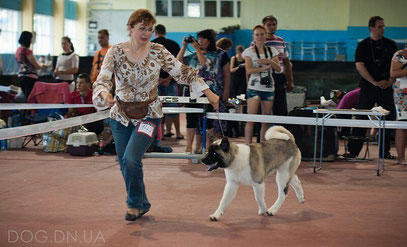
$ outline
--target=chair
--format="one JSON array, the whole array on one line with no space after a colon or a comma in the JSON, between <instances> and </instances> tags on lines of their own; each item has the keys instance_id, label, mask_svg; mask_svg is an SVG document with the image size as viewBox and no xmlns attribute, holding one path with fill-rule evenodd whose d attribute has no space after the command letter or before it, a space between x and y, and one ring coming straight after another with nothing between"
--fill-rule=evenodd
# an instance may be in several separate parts
<instances>
[{"instance_id":1,"label":"chair","mask_svg":"<svg viewBox=\"0 0 407 247\"><path fill-rule=\"evenodd\" d=\"M57 104L66 103L70 97L69 86L68 82L56 83L36 82L31 93L30 94L27 99L27 103L40 103ZM64 115L68 109L41 109L37 110L33 110L30 115L25 118L32 124L47 122L50 115L54 117L58 118L59 115ZM24 138L23 147L25 147L32 140L35 146L41 144L41 138L37 141L37 135L33 135Z\"/></svg>"}]
</instances>

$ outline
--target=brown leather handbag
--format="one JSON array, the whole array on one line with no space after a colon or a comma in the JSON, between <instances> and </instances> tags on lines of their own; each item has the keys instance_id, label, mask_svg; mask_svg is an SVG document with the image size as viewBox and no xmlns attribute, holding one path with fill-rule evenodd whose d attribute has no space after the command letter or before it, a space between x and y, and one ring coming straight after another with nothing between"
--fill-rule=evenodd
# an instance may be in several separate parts
<instances>
[{"instance_id":1,"label":"brown leather handbag","mask_svg":"<svg viewBox=\"0 0 407 247\"><path fill-rule=\"evenodd\" d=\"M119 109L125 113L128 118L133 119L142 119L146 116L148 112L148 108L149 104L156 100L157 96L152 99L147 100L149 101L137 102L125 102L121 100L117 95L116 97Z\"/></svg>"}]
</instances>

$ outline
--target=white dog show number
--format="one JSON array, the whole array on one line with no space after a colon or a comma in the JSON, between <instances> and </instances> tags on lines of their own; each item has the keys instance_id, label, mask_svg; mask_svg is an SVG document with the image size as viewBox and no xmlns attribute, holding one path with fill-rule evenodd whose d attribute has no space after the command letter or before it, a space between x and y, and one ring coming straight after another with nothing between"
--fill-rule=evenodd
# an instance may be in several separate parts
<instances>
[{"instance_id":1,"label":"white dog show number","mask_svg":"<svg viewBox=\"0 0 407 247\"><path fill-rule=\"evenodd\" d=\"M137 132L145 134L151 138L152 138L153 133L155 128L155 125L149 122L141 122L137 131Z\"/></svg>"}]
</instances>

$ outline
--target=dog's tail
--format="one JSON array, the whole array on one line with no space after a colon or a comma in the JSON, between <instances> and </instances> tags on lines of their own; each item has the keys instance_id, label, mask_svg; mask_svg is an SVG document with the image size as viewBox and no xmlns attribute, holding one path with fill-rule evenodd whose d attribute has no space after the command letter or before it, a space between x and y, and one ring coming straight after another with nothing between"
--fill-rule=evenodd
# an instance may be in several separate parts
<instances>
[{"instance_id":1,"label":"dog's tail","mask_svg":"<svg viewBox=\"0 0 407 247\"><path fill-rule=\"evenodd\" d=\"M295 139L293 135L285 128L281 126L274 126L270 128L269 128L266 133L265 136L265 140L275 139L279 139L286 140L291 139L294 143L295 141Z\"/></svg>"}]
</instances>

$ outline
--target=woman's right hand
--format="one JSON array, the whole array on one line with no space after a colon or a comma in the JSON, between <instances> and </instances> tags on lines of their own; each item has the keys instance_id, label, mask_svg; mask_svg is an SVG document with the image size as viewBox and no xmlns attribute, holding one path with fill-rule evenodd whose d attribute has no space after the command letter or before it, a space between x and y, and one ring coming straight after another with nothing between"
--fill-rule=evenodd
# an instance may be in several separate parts
<instances>
[{"instance_id":1,"label":"woman's right hand","mask_svg":"<svg viewBox=\"0 0 407 247\"><path fill-rule=\"evenodd\" d=\"M203 91L208 100L217 112L219 109L219 103L220 99L218 95L215 94L208 88Z\"/></svg>"},{"instance_id":2,"label":"woman's right hand","mask_svg":"<svg viewBox=\"0 0 407 247\"><path fill-rule=\"evenodd\" d=\"M113 105L117 102L116 101L112 96L110 93L106 92L102 92L101 97L102 95L102 97L105 102L105 104L109 106L110 107L115 106Z\"/></svg>"},{"instance_id":3,"label":"woman's right hand","mask_svg":"<svg viewBox=\"0 0 407 247\"><path fill-rule=\"evenodd\" d=\"M183 47L187 47L188 43L189 42L186 42L187 37L184 37L182 41L182 43Z\"/></svg>"}]
</instances>

